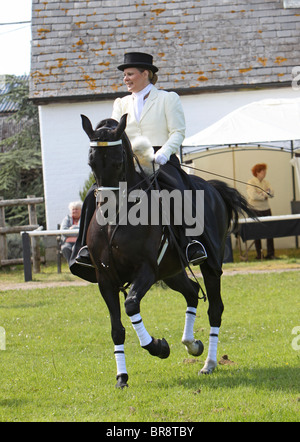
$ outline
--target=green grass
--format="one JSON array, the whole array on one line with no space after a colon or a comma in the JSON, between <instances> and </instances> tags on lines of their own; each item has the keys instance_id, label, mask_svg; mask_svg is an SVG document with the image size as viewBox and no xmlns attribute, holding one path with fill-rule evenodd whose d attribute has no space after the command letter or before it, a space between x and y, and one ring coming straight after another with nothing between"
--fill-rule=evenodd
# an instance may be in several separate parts
<instances>
[{"instance_id":1,"label":"green grass","mask_svg":"<svg viewBox=\"0 0 300 442\"><path fill-rule=\"evenodd\" d=\"M180 342L184 324L185 301L179 294L154 286L142 302L142 315L148 331L156 337L166 337L172 353L167 360L153 358L139 346L138 340L122 306L122 318L126 331L125 347L129 377L129 389L115 390L115 364L108 311L95 285L0 292L0 325L6 329L6 350L0 351L0 421L89 421L122 422L291 421L299 421L300 395L300 351L292 349L293 327L300 326L299 309L300 272L277 273L224 276L222 286L225 308L220 335L218 358L226 354L232 363L219 366L212 376L198 376L207 354L209 327L206 312L208 305L201 300L195 327L196 335L205 345L205 352L198 360L189 356Z\"/></svg>"}]
</instances>

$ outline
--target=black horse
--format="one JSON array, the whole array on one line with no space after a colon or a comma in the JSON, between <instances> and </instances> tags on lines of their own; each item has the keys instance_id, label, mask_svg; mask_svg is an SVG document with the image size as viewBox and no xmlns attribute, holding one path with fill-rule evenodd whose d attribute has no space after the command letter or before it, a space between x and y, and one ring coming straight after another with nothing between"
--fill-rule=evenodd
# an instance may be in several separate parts
<instances>
[{"instance_id":1,"label":"black horse","mask_svg":"<svg viewBox=\"0 0 300 442\"><path fill-rule=\"evenodd\" d=\"M135 170L135 159L130 142L125 132L127 115L122 116L120 123L112 119L102 120L94 131L89 119L82 115L82 125L90 140L89 164L95 176L97 187L95 194L95 201L97 208L89 225L87 236L87 244L95 270L98 286L109 310L111 321L111 333L115 348L115 355L117 367L117 388L127 386L128 376L126 368L124 349L125 331L121 319L119 294L122 290L125 294L125 309L139 338L141 346L149 351L151 355L166 359L171 351L166 340L153 338L146 330L140 314L140 301L155 282L162 280L172 289L182 293L187 303L185 326L182 341L189 353L195 356L202 354L204 348L202 342L195 339L193 329L199 297L199 283L188 277L184 267L182 258L172 231L161 221L155 224L148 222L135 225L122 221L120 214L126 200L126 213L141 202L141 189L147 196L155 184L154 173L152 179ZM201 373L210 374L218 364L216 359L218 335L223 309L220 288L220 282L225 243L231 221L237 222L239 211L253 217L253 213L240 193L219 181L207 182L198 177L194 176L189 178L194 190L204 190L204 231L201 237L208 253L208 259L200 266L209 303L208 314L211 328L208 355ZM110 198L117 208L115 217L109 219L108 215L111 209ZM150 197L142 207L148 207L150 212L153 201ZM127 192L120 192L120 183L126 183ZM136 197L129 201L128 193L135 190ZM158 183L160 172L163 176L163 165L158 173ZM125 289L129 287L128 295Z\"/></svg>"}]
</instances>

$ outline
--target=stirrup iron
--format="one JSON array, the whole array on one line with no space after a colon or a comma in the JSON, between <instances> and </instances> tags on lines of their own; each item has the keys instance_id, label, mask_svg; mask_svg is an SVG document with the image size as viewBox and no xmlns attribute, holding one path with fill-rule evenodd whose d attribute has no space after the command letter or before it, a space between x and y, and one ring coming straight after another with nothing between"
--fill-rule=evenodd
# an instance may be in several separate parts
<instances>
[{"instance_id":1,"label":"stirrup iron","mask_svg":"<svg viewBox=\"0 0 300 442\"><path fill-rule=\"evenodd\" d=\"M186 248L186 259L189 264L195 264L193 265L200 264L205 260L207 259L207 253L205 248L202 243L196 240L191 240L193 241L189 243ZM189 247L193 245L194 244L196 244L201 247L201 248L203 252L203 256L194 258L195 259L189 259L189 255L188 253Z\"/></svg>"}]
</instances>

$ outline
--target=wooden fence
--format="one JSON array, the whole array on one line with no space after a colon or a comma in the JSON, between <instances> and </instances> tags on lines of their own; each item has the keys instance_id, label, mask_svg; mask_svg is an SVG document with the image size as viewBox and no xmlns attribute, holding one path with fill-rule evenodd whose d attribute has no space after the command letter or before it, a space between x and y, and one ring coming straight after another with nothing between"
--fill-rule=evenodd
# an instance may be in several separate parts
<instances>
[{"instance_id":1,"label":"wooden fence","mask_svg":"<svg viewBox=\"0 0 300 442\"><path fill-rule=\"evenodd\" d=\"M61 263L60 259L61 249L61 236L77 236L79 232L79 229L69 229L63 230L57 229L59 230L43 230L25 231L21 232L23 249L24 274L24 278L25 282L32 281L31 254L31 249L30 240L36 239L42 236L57 236L57 270L59 274L61 271ZM34 264L34 258L33 261Z\"/></svg>"},{"instance_id":2,"label":"wooden fence","mask_svg":"<svg viewBox=\"0 0 300 442\"><path fill-rule=\"evenodd\" d=\"M31 231L38 228L37 220L36 205L44 203L44 198L30 195L26 197L28 198L20 199L5 200L0 196L0 266L19 264L23 264L23 258L13 259L8 259L7 240L7 235L15 233L20 233L24 231ZM23 205L28 205L29 225L17 226L7 226L5 220L5 207L20 206ZM33 237L31 241L33 260L33 269L34 273L40 273L40 257L39 238Z\"/></svg>"}]
</instances>

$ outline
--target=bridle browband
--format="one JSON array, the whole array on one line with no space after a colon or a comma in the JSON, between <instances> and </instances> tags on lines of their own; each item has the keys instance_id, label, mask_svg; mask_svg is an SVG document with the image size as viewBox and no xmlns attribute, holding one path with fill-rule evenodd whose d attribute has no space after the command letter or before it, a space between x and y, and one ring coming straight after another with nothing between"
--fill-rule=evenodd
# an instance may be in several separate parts
<instances>
[{"instance_id":1,"label":"bridle browband","mask_svg":"<svg viewBox=\"0 0 300 442\"><path fill-rule=\"evenodd\" d=\"M90 141L90 147L106 147L120 145L122 144L122 140L118 140L116 141Z\"/></svg>"}]
</instances>

